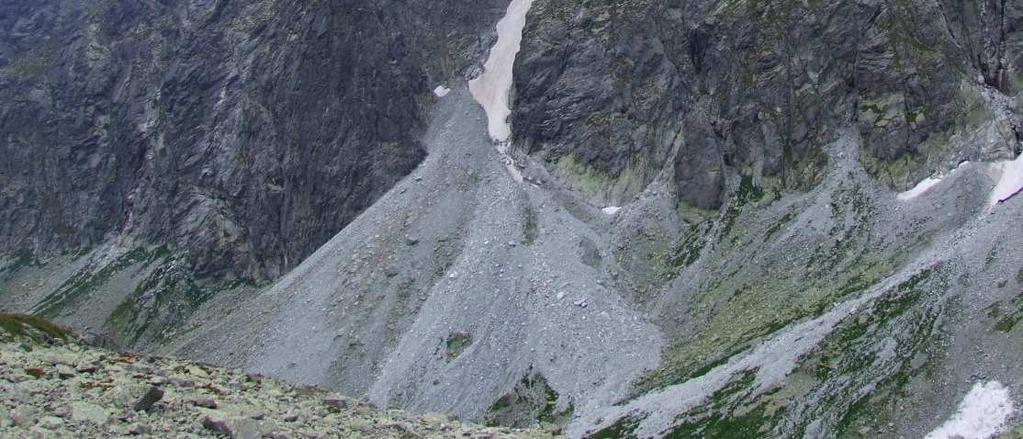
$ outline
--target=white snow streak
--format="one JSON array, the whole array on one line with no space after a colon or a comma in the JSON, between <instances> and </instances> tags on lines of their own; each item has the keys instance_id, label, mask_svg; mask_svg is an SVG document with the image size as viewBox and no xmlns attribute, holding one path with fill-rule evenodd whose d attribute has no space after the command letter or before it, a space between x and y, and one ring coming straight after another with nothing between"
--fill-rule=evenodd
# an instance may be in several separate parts
<instances>
[{"instance_id":1,"label":"white snow streak","mask_svg":"<svg viewBox=\"0 0 1023 439\"><path fill-rule=\"evenodd\" d=\"M914 198L924 193L942 181L942 178L934 178L928 177L909 190L897 194L897 199L901 201L906 201Z\"/></svg>"},{"instance_id":2,"label":"white snow streak","mask_svg":"<svg viewBox=\"0 0 1023 439\"><path fill-rule=\"evenodd\" d=\"M1000 383L996 381L990 381L986 383L976 383L959 405L958 410L953 416L942 425L927 435L924 439L948 439L952 438L975 439L988 439L1002 432L1009 418L1015 411L1007 389Z\"/></svg>"},{"instance_id":3,"label":"white snow streak","mask_svg":"<svg viewBox=\"0 0 1023 439\"><path fill-rule=\"evenodd\" d=\"M474 98L485 110L488 120L488 131L492 139L497 143L507 142L510 136L510 126L507 120L510 115L509 98L513 77L513 67L516 55L519 51L527 13L533 0L512 0L505 15L497 24L498 40L491 50L489 57L484 66L484 72L477 78L469 81L469 89Z\"/></svg>"},{"instance_id":4,"label":"white snow streak","mask_svg":"<svg viewBox=\"0 0 1023 439\"><path fill-rule=\"evenodd\" d=\"M439 98L443 98L444 97L450 93L451 89L446 87L442 85L438 85L433 91L434 95Z\"/></svg>"},{"instance_id":5,"label":"white snow streak","mask_svg":"<svg viewBox=\"0 0 1023 439\"><path fill-rule=\"evenodd\" d=\"M602 209L603 213L604 213L608 215L614 215L622 208L618 206L609 206Z\"/></svg>"},{"instance_id":6,"label":"white snow streak","mask_svg":"<svg viewBox=\"0 0 1023 439\"><path fill-rule=\"evenodd\" d=\"M1023 190L1023 153L1014 160L1000 162L992 165L994 169L999 175L998 182L992 192L990 199L990 205L993 206L1012 197Z\"/></svg>"},{"instance_id":7,"label":"white snow streak","mask_svg":"<svg viewBox=\"0 0 1023 439\"><path fill-rule=\"evenodd\" d=\"M927 192L942 181L943 181L945 177L950 176L963 166L969 163L968 161L964 161L951 170L947 175L934 175L936 176L926 178L909 190L897 194L897 199L900 201L907 201L917 197Z\"/></svg>"}]
</instances>

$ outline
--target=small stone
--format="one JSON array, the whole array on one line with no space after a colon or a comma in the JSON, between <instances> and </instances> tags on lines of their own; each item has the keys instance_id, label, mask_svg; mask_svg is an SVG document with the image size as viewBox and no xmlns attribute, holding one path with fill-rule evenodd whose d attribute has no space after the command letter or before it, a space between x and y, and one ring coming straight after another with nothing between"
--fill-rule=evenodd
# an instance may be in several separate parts
<instances>
[{"instance_id":1,"label":"small stone","mask_svg":"<svg viewBox=\"0 0 1023 439\"><path fill-rule=\"evenodd\" d=\"M209 376L207 372L203 368L196 366L188 366L188 372L190 375L202 378L208 378Z\"/></svg>"},{"instance_id":2,"label":"small stone","mask_svg":"<svg viewBox=\"0 0 1023 439\"><path fill-rule=\"evenodd\" d=\"M406 239L406 244L409 246L414 246L418 244L419 240L418 238L410 236L406 236L405 241Z\"/></svg>"},{"instance_id":3,"label":"small stone","mask_svg":"<svg viewBox=\"0 0 1023 439\"><path fill-rule=\"evenodd\" d=\"M202 399L192 400L192 404L197 407L201 407L209 409L215 409L219 406L216 401L210 398L200 398Z\"/></svg>"},{"instance_id":4,"label":"small stone","mask_svg":"<svg viewBox=\"0 0 1023 439\"><path fill-rule=\"evenodd\" d=\"M97 371L98 367L93 364L80 364L75 368L76 372L81 373L93 373Z\"/></svg>"},{"instance_id":5,"label":"small stone","mask_svg":"<svg viewBox=\"0 0 1023 439\"><path fill-rule=\"evenodd\" d=\"M159 387L155 386L151 386L141 399L136 402L134 406L134 411L147 411L151 409L155 403L161 400L164 395L164 391Z\"/></svg>"},{"instance_id":6,"label":"small stone","mask_svg":"<svg viewBox=\"0 0 1023 439\"><path fill-rule=\"evenodd\" d=\"M127 429L128 434L136 436L141 435L147 434L149 431L147 427L141 424L130 424Z\"/></svg>"},{"instance_id":7,"label":"small stone","mask_svg":"<svg viewBox=\"0 0 1023 439\"><path fill-rule=\"evenodd\" d=\"M39 425L44 428L50 430L54 430L59 428L65 424L63 420L57 417L51 416L45 416L39 420Z\"/></svg>"},{"instance_id":8,"label":"small stone","mask_svg":"<svg viewBox=\"0 0 1023 439\"><path fill-rule=\"evenodd\" d=\"M184 378L174 377L169 380L170 384L176 387L185 388L190 388L194 387L194 381Z\"/></svg>"},{"instance_id":9,"label":"small stone","mask_svg":"<svg viewBox=\"0 0 1023 439\"><path fill-rule=\"evenodd\" d=\"M283 418L285 422L295 422L298 420L298 416L295 414L288 414Z\"/></svg>"},{"instance_id":10,"label":"small stone","mask_svg":"<svg viewBox=\"0 0 1023 439\"><path fill-rule=\"evenodd\" d=\"M324 400L324 403L328 408L340 411L347 410L349 407L349 402L342 398L329 398Z\"/></svg>"},{"instance_id":11,"label":"small stone","mask_svg":"<svg viewBox=\"0 0 1023 439\"><path fill-rule=\"evenodd\" d=\"M73 421L80 422L86 422L101 426L107 424L109 421L109 414L106 409L94 404L86 402L76 402L72 404L71 411L71 417Z\"/></svg>"},{"instance_id":12,"label":"small stone","mask_svg":"<svg viewBox=\"0 0 1023 439\"><path fill-rule=\"evenodd\" d=\"M62 379L69 379L73 377L77 374L74 369L66 365L57 365L56 369L58 377Z\"/></svg>"},{"instance_id":13,"label":"small stone","mask_svg":"<svg viewBox=\"0 0 1023 439\"><path fill-rule=\"evenodd\" d=\"M149 381L150 384L156 386L160 386L166 383L167 380L163 377L159 376L153 376Z\"/></svg>"},{"instance_id":14,"label":"small stone","mask_svg":"<svg viewBox=\"0 0 1023 439\"><path fill-rule=\"evenodd\" d=\"M235 437L234 432L229 423L222 419L205 416L202 422L202 426L208 430L231 438Z\"/></svg>"},{"instance_id":15,"label":"small stone","mask_svg":"<svg viewBox=\"0 0 1023 439\"><path fill-rule=\"evenodd\" d=\"M11 411L10 414L11 419L14 425L23 428L27 428L35 424L36 418L36 412L34 408L27 406L18 406Z\"/></svg>"}]
</instances>

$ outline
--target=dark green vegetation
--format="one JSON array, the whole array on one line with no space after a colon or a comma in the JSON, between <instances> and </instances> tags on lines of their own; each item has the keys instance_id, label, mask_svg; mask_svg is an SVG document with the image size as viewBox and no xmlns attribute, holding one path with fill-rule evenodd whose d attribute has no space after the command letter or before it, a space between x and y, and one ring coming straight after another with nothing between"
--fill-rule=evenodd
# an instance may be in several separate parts
<instances>
[{"instance_id":1,"label":"dark green vegetation","mask_svg":"<svg viewBox=\"0 0 1023 439\"><path fill-rule=\"evenodd\" d=\"M782 413L777 411L770 415L766 413L766 403L761 403L752 408L741 408L742 399L748 396L755 379L755 372L748 371L735 378L727 386L716 392L700 407L686 415L687 420L674 428L664 437L673 439L706 438L741 439L767 436L774 421Z\"/></svg>"},{"instance_id":2,"label":"dark green vegetation","mask_svg":"<svg viewBox=\"0 0 1023 439\"><path fill-rule=\"evenodd\" d=\"M528 245L533 244L538 235L538 230L537 217L536 213L531 206L527 206L523 211L523 236L524 242Z\"/></svg>"},{"instance_id":3,"label":"dark green vegetation","mask_svg":"<svg viewBox=\"0 0 1023 439\"><path fill-rule=\"evenodd\" d=\"M611 425L588 436L589 439L619 439L632 437L635 430L639 425L639 420L629 417L624 417Z\"/></svg>"},{"instance_id":4,"label":"dark green vegetation","mask_svg":"<svg viewBox=\"0 0 1023 439\"><path fill-rule=\"evenodd\" d=\"M463 332L454 332L448 336L444 343L448 360L454 359L461 355L472 343L472 339L471 334Z\"/></svg>"},{"instance_id":5,"label":"dark green vegetation","mask_svg":"<svg viewBox=\"0 0 1023 439\"><path fill-rule=\"evenodd\" d=\"M883 431L899 412L898 405L910 397L907 386L914 382L928 383L938 378L934 375L940 354L932 349L941 343L941 335L934 325L951 304L928 303L926 295L934 285L940 285L945 280L938 267L920 272L879 298L867 313L849 318L828 340L818 355L806 361L807 366L816 364L815 375L819 381L844 383L841 387L832 389L824 403L835 407L842 415L836 419L835 431L842 437L861 437L861 431ZM880 342L887 338L897 344L895 348L897 355L893 357L882 355ZM873 388L873 392L865 392L863 388Z\"/></svg>"},{"instance_id":6,"label":"dark green vegetation","mask_svg":"<svg viewBox=\"0 0 1023 439\"><path fill-rule=\"evenodd\" d=\"M988 312L987 316L995 321L994 328L995 330L1006 333L1013 331L1019 322L1023 320L1023 293L1020 293L1007 303L997 302L990 306Z\"/></svg>"},{"instance_id":7,"label":"dark green vegetation","mask_svg":"<svg viewBox=\"0 0 1023 439\"><path fill-rule=\"evenodd\" d=\"M165 260L169 254L165 248L161 247L151 251L144 248L137 248L118 257L111 263L102 266L95 272L88 268L82 270L76 273L61 285L54 294L49 295L36 308L37 314L50 318L55 318L67 309L72 308L86 299L88 295L96 292L98 288L102 286L115 274L137 265L153 263L159 260Z\"/></svg>"},{"instance_id":8,"label":"dark green vegetation","mask_svg":"<svg viewBox=\"0 0 1023 439\"><path fill-rule=\"evenodd\" d=\"M216 291L230 290L234 286L227 283L204 288L198 284L182 270L172 264L162 264L138 284L132 294L117 306L107 319L104 326L115 334L123 344L133 345L143 340L157 342L163 341L170 335L173 328L180 327L191 314Z\"/></svg>"},{"instance_id":9,"label":"dark green vegetation","mask_svg":"<svg viewBox=\"0 0 1023 439\"><path fill-rule=\"evenodd\" d=\"M563 426L572 416L573 409L570 404L567 409L561 411L557 410L559 395L550 386L542 375L529 371L523 377L516 385L512 391L500 397L489 407L485 418L487 425L498 425L512 427L525 427L537 424Z\"/></svg>"},{"instance_id":10,"label":"dark green vegetation","mask_svg":"<svg viewBox=\"0 0 1023 439\"><path fill-rule=\"evenodd\" d=\"M3 332L0 337L11 337L16 338L27 337L34 340L41 341L48 339L54 339L67 340L72 336L69 331L44 319L34 316L15 314L0 314L0 328Z\"/></svg>"},{"instance_id":11,"label":"dark green vegetation","mask_svg":"<svg viewBox=\"0 0 1023 439\"><path fill-rule=\"evenodd\" d=\"M693 294L694 317L708 321L699 331L675 340L664 353L661 367L636 382L637 393L679 383L702 375L763 338L790 324L818 316L830 309L833 304L867 290L890 273L903 262L909 253L907 249L886 250L887 245L871 234L869 226L874 210L859 184L846 184L836 192L830 203L832 225L826 236L816 238L809 246L812 250L791 255L794 262L782 264L775 258L755 264L748 260L756 247L774 245L780 229L799 218L794 209L777 213L779 219L768 225L750 227L750 219L767 208L756 203L765 199L765 192L754 189L751 180L745 179L736 195L718 219L717 227L693 226L683 235L667 270L669 280L680 275L702 255L713 261L725 260L728 264L709 275ZM717 236L718 240L709 243L706 234ZM707 270L707 262L693 269Z\"/></svg>"}]
</instances>

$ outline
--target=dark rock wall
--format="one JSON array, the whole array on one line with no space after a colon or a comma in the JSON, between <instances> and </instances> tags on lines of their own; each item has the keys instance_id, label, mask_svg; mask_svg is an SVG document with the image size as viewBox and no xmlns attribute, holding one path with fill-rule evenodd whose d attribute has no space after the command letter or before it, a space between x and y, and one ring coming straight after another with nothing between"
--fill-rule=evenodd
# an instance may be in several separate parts
<instances>
[{"instance_id":1,"label":"dark rock wall","mask_svg":"<svg viewBox=\"0 0 1023 439\"><path fill-rule=\"evenodd\" d=\"M853 122L865 140L865 151L878 161L876 175L901 188L934 170L921 167L892 167L901 157L925 154L919 149L940 150L939 140L981 116L974 97L962 91L962 81L981 81L1005 94L1016 93L1023 70L1023 4L1009 1L936 2L916 0L771 1L645 0L616 2L596 1L537 0L527 25L522 57L516 67L514 133L519 147L549 159L568 155L613 179L632 166L659 169L676 148L674 178L681 200L701 208L716 208L721 202L723 166L757 178L774 177L779 185L796 189L818 183L825 158L821 149L841 127ZM638 172L648 182L656 172Z\"/></svg>"},{"instance_id":2,"label":"dark rock wall","mask_svg":"<svg viewBox=\"0 0 1023 439\"><path fill-rule=\"evenodd\" d=\"M142 1L16 0L0 4L0 159L0 255L28 255L39 257L97 245L113 236L168 247L186 259L196 275L266 279L278 276L313 251L419 163L426 153L418 141L431 88L463 71L479 53L481 38L501 13L502 1L441 2L416 0L279 2L270 0L247 2L199 0Z\"/></svg>"}]
</instances>

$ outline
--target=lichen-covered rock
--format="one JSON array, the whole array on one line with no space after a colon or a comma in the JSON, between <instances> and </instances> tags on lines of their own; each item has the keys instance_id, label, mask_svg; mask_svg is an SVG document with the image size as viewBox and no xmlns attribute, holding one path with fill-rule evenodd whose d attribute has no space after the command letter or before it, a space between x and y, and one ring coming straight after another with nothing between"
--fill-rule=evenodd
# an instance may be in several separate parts
<instances>
[{"instance_id":1,"label":"lichen-covered rock","mask_svg":"<svg viewBox=\"0 0 1023 439\"><path fill-rule=\"evenodd\" d=\"M381 411L314 388L297 388L271 379L254 379L238 371L200 366L168 358L119 354L89 347L82 348L76 341L49 343L13 335L0 326L0 347L5 348L0 358L0 430L0 437L69 437L92 438L143 434L155 437L209 437L214 434L237 438L284 437L371 437L378 438L429 437L433 438L476 437L483 438L552 437L539 431L484 428L436 417L418 417L395 411ZM61 379L54 373L53 357L71 358L97 366L94 373ZM150 385L142 401L146 407L126 406L119 401L118 389ZM147 384L155 378L173 374L188 377L195 385L182 386L180 381L169 381L157 387ZM45 372L39 377L24 381L12 378L25 368L39 368ZM197 400L213 400L221 401L215 408L192 404ZM30 342L32 350L7 350L12 344Z\"/></svg>"}]
</instances>

